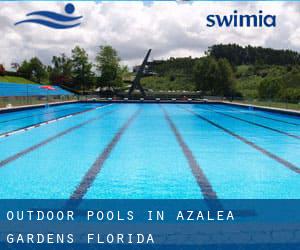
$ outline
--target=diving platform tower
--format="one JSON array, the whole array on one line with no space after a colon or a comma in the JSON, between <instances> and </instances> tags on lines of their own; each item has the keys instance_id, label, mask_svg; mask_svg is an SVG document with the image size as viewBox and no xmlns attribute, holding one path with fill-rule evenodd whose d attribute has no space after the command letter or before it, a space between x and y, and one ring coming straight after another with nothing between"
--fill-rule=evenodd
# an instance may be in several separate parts
<instances>
[{"instance_id":1,"label":"diving platform tower","mask_svg":"<svg viewBox=\"0 0 300 250\"><path fill-rule=\"evenodd\" d=\"M144 90L140 83L141 77L142 77L144 73L145 67L147 64L151 51L151 49L149 49L143 61L141 66L139 68L130 88L128 93L128 97L131 97L132 93L135 89L139 90L143 97L147 96Z\"/></svg>"}]
</instances>

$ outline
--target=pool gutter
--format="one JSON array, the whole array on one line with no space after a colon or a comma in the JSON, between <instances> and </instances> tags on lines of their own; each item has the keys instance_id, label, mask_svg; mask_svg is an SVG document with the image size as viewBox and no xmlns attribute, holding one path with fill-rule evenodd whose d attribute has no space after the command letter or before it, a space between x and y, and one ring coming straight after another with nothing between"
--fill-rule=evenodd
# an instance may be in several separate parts
<instances>
[{"instance_id":1,"label":"pool gutter","mask_svg":"<svg viewBox=\"0 0 300 250\"><path fill-rule=\"evenodd\" d=\"M151 103L172 104L223 104L240 107L245 108L250 108L258 110L267 111L271 112L291 115L296 116L300 116L300 111L288 109L278 108L265 106L261 106L249 104L245 104L236 102L232 102L220 100L114 100L106 99L108 100L102 99L104 100L92 100L80 101L74 100L76 101L69 101L49 103L49 106L55 106L67 104L80 103L132 103L147 104ZM45 107L45 104L37 104L35 105L31 105L21 106L9 108L0 108L0 113L5 113L18 111L37 108Z\"/></svg>"}]
</instances>

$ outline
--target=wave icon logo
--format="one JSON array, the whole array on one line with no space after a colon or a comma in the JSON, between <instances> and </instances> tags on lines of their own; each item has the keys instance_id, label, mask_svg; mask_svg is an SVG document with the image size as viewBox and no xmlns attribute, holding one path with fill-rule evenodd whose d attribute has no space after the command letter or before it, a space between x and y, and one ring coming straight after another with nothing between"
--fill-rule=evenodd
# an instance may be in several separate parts
<instances>
[{"instance_id":1,"label":"wave icon logo","mask_svg":"<svg viewBox=\"0 0 300 250\"><path fill-rule=\"evenodd\" d=\"M15 25L18 25L26 23L33 23L55 29L67 29L76 27L80 25L82 23L78 22L74 22L82 18L82 16L70 16L74 13L75 9L74 5L70 3L68 3L65 7L64 9L66 14L62 14L54 12L48 11L37 11L29 13L25 16L32 17L34 17L32 19L28 19L17 22ZM42 18L46 18L47 19L42 19Z\"/></svg>"}]
</instances>

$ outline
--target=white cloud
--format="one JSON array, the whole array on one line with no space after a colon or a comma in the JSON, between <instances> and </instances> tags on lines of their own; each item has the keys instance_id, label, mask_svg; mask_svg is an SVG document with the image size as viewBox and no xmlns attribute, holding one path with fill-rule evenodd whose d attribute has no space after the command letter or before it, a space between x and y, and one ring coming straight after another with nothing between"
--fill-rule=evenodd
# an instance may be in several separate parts
<instances>
[{"instance_id":1,"label":"white cloud","mask_svg":"<svg viewBox=\"0 0 300 250\"><path fill-rule=\"evenodd\" d=\"M208 46L218 43L238 43L244 45L250 44L252 45L300 50L299 19L299 3L293 3L268 2L264 3L196 2L181 5L174 2L152 2L147 4L139 2L82 2L76 3L76 15L84 15L81 27L67 30L55 30L32 24L14 26L15 22L24 19L27 13L36 10L50 10L63 13L65 3L37 2L16 3L12 2L0 2L0 33L4 34L0 40L0 63L4 63L8 68L11 62L19 62L34 56L40 57L44 63L50 63L52 55L63 53L70 55L71 50L76 44L85 48L93 60L98 46L104 44L110 44L118 50L123 61L131 65L139 63L148 48L153 48L152 58L157 59L166 58L172 56L199 56L203 55ZM260 9L266 14L277 14L277 28L206 28L206 15L211 14L232 14L233 10L237 10L241 13L257 13Z\"/></svg>"}]
</instances>

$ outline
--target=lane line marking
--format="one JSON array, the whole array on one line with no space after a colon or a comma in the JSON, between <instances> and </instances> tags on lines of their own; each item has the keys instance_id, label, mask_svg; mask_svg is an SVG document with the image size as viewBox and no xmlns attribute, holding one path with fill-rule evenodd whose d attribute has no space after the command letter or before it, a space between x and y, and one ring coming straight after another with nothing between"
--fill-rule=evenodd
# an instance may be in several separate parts
<instances>
[{"instance_id":1,"label":"lane line marking","mask_svg":"<svg viewBox=\"0 0 300 250\"><path fill-rule=\"evenodd\" d=\"M255 116L271 120L287 124L298 126L300 126L300 124L296 123L288 122L289 121L284 121L279 119L273 118L258 114L250 113L249 112L245 110L247 112L243 112L243 114ZM239 110L230 108L225 105L226 107L227 108L232 111L238 111L239 113ZM212 104L212 106L216 106L217 108L217 106ZM273 112L268 112L271 113ZM273 114L276 115L278 114Z\"/></svg>"},{"instance_id":2,"label":"lane line marking","mask_svg":"<svg viewBox=\"0 0 300 250\"><path fill-rule=\"evenodd\" d=\"M197 117L203 120L216 127L246 144L250 146L272 159L276 161L285 167L289 169L298 174L300 174L300 168L295 165L292 163L272 153L245 138L218 124L203 116L193 111L186 108L180 107L181 108L186 111L191 113Z\"/></svg>"},{"instance_id":3,"label":"lane line marking","mask_svg":"<svg viewBox=\"0 0 300 250\"><path fill-rule=\"evenodd\" d=\"M8 120L0 121L0 123L4 123L14 121L28 118L33 117L45 115L55 113L59 113L66 110L77 109L78 109L78 107L74 107L72 108L60 109L60 110L48 112L42 113L38 113L33 115L25 116L17 118L15 118ZM23 110L19 111L15 111L18 112L22 112L27 111L29 110ZM44 108L42 107L38 108L40 109ZM9 113L7 114L11 114L13 113ZM87 104L86 106L88 106Z\"/></svg>"},{"instance_id":4,"label":"lane line marking","mask_svg":"<svg viewBox=\"0 0 300 250\"><path fill-rule=\"evenodd\" d=\"M228 114L224 113L223 112L214 110L206 107L206 110L209 110L221 115L229 117L237 120L260 127L282 134L290 137L296 139L300 140L300 136L295 135L284 131L267 126L259 123L254 122L241 118Z\"/></svg>"},{"instance_id":5,"label":"lane line marking","mask_svg":"<svg viewBox=\"0 0 300 250\"><path fill-rule=\"evenodd\" d=\"M90 123L100 119L103 117L112 113L116 111L114 110L112 111L108 111L96 117L90 119L84 122L74 126L61 132L46 139L40 142L13 155L1 161L0 162L0 168L1 168L10 163L39 148L55 140L56 139L61 137Z\"/></svg>"},{"instance_id":6,"label":"lane line marking","mask_svg":"<svg viewBox=\"0 0 300 250\"><path fill-rule=\"evenodd\" d=\"M196 160L191 150L185 142L182 136L177 128L175 124L170 117L170 116L165 108L161 105L160 104L160 108L162 109L165 118L176 138L178 143L180 146L187 160L190 167L192 173L203 195L204 199L211 200L216 200L218 199L217 195L207 177L201 167ZM214 207L216 207L216 204L214 204Z\"/></svg>"},{"instance_id":7,"label":"lane line marking","mask_svg":"<svg viewBox=\"0 0 300 250\"><path fill-rule=\"evenodd\" d=\"M81 200L87 192L90 187L91 187L97 176L101 170L105 162L108 158L113 149L117 144L120 140L123 135L128 128L140 113L142 109L138 109L133 115L131 115L124 125L120 128L108 145L105 148L92 165L86 173L82 179L80 183L70 197L71 200Z\"/></svg>"},{"instance_id":8,"label":"lane line marking","mask_svg":"<svg viewBox=\"0 0 300 250\"><path fill-rule=\"evenodd\" d=\"M31 130L32 129L42 126L56 122L73 117L74 116L78 115L95 110L99 110L98 109L107 107L112 105L114 104L107 104L99 107L86 110L77 112L70 115L68 115L57 118L47 121L39 123L35 125L29 125L29 126L14 130L0 134L0 139L6 137L22 132Z\"/></svg>"}]
</instances>

